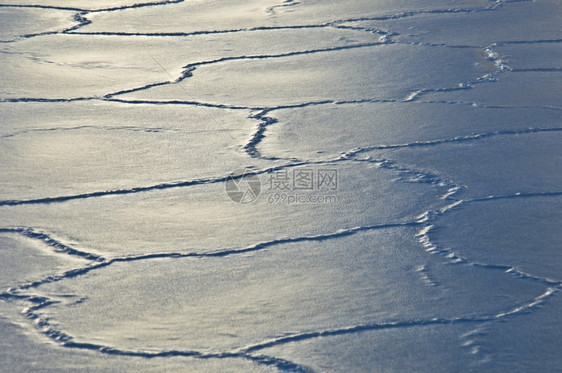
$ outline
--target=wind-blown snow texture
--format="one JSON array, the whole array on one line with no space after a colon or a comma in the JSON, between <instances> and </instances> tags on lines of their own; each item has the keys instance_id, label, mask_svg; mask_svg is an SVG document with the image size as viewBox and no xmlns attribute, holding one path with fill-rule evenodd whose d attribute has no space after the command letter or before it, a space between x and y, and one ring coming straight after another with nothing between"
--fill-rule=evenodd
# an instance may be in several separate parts
<instances>
[{"instance_id":1,"label":"wind-blown snow texture","mask_svg":"<svg viewBox=\"0 0 562 373\"><path fill-rule=\"evenodd\" d=\"M0 372L52 371L341 372L562 371L562 316L562 212L562 4L557 0L348 0L223 0L107 1L1 0L0 9ZM234 203L226 193L232 170L250 168L261 181L261 195L249 203ZM308 174L317 190L321 171L337 176L329 191L274 190L274 178Z\"/></svg>"}]
</instances>

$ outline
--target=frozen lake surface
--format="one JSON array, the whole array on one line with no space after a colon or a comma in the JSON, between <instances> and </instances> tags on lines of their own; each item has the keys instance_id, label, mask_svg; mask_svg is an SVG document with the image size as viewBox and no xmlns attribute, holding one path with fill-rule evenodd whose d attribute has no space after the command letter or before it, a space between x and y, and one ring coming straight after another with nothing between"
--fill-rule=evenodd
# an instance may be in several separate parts
<instances>
[{"instance_id":1,"label":"frozen lake surface","mask_svg":"<svg viewBox=\"0 0 562 373\"><path fill-rule=\"evenodd\" d=\"M221 372L562 372L562 25L562 3L558 0L245 0L104 0L0 0L0 372L153 371Z\"/></svg>"}]
</instances>

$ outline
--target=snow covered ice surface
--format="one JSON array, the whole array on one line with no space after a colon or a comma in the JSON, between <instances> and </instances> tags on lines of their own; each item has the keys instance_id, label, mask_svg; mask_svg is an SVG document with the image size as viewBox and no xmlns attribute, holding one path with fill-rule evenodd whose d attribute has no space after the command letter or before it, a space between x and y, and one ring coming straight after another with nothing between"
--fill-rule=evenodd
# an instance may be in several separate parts
<instances>
[{"instance_id":1,"label":"snow covered ice surface","mask_svg":"<svg viewBox=\"0 0 562 373\"><path fill-rule=\"evenodd\" d=\"M151 371L221 372L549 372L562 371L562 208L562 3L558 0L338 0L114 0L110 1L0 0L0 372Z\"/></svg>"}]
</instances>

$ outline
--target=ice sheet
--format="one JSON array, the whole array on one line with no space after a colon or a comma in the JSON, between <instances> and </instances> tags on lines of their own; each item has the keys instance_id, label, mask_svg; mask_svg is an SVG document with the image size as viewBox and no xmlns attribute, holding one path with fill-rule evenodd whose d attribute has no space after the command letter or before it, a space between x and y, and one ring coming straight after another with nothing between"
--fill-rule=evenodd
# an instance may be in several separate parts
<instances>
[{"instance_id":1,"label":"ice sheet","mask_svg":"<svg viewBox=\"0 0 562 373\"><path fill-rule=\"evenodd\" d=\"M260 0L81 1L15 0L0 3L0 371L117 371L338 372L556 371L560 364L560 217L561 197L561 4L556 0L519 1L455 0L412 1Z\"/></svg>"}]
</instances>

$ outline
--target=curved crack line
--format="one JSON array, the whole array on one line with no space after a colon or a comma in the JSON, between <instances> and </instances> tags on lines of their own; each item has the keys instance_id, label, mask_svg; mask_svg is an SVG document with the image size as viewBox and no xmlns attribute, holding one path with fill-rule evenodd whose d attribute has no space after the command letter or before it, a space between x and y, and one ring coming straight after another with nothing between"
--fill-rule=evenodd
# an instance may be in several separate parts
<instances>
[{"instance_id":1,"label":"curved crack line","mask_svg":"<svg viewBox=\"0 0 562 373\"><path fill-rule=\"evenodd\" d=\"M172 4L183 2L185 0L164 0L159 2L149 3L139 3L127 6L92 10L69 7L46 6L30 4L32 5L20 5L0 4L0 7L30 8L41 9L50 9L66 11L74 11L78 12L74 16L74 20L77 24L73 26L65 28L61 30L40 32L21 35L12 40L3 40L2 43L11 43L16 42L21 39L28 39L36 37L51 35L69 34L92 23L86 16L91 13L108 12L123 10Z\"/></svg>"},{"instance_id":2,"label":"curved crack line","mask_svg":"<svg viewBox=\"0 0 562 373\"><path fill-rule=\"evenodd\" d=\"M290 29L324 28L328 27L354 29L361 30L361 27L342 25L344 23L353 22L368 21L389 20L410 17L425 14L471 13L494 10L502 0L494 2L496 4L483 8L462 8L444 9L424 10L405 12L390 15L363 17L356 17L344 19L339 19L317 24L299 25L267 26L220 30L202 30L190 32L135 33L133 32L106 32L102 31L96 32L68 32L68 34L96 35L113 36L192 36L210 34L232 33L250 31L260 31ZM381 30L371 29L366 28L364 31L375 33L380 33L384 36L389 37L394 35ZM106 10L84 10L84 12L93 13L113 10L112 9ZM115 10L122 10L117 8Z\"/></svg>"},{"instance_id":3,"label":"curved crack line","mask_svg":"<svg viewBox=\"0 0 562 373\"><path fill-rule=\"evenodd\" d=\"M459 83L459 86L454 88L432 88L419 90L412 93L399 102L411 102L416 100L426 93L434 92L451 91L465 89L469 89L475 84L491 81L495 75L510 69L504 63L497 53L490 47L484 48L489 60L493 60L497 69L496 73L490 73L483 76L472 82ZM184 66L185 70L181 77L176 80L178 83L187 78L192 77L196 68L200 66L232 61L283 57L313 53L323 52L327 50L320 49L309 51L297 52L275 55L265 55L230 57L226 57L214 60L197 62ZM249 142L244 147L249 156L259 159L260 155L257 146L261 140L265 137L264 133L267 126L277 123L277 119L265 116L267 112L274 109L269 108L254 116L261 121L256 131ZM388 41L383 43L368 43L357 46L349 46L329 48L328 51L354 48L368 46L376 46L392 44L396 42ZM319 101L319 104L333 103L332 100ZM470 48L466 46L459 46L459 48ZM267 159L274 160L278 158L271 157ZM145 88L138 88L133 91L141 90ZM111 94L105 97L111 97Z\"/></svg>"},{"instance_id":4,"label":"curved crack line","mask_svg":"<svg viewBox=\"0 0 562 373\"><path fill-rule=\"evenodd\" d=\"M199 105L199 107L203 110L205 114L209 117L218 125L220 129L228 135L234 142L240 146L241 146L236 138L228 131L226 129L223 124L218 121L215 116L210 113L204 106ZM151 59L169 76L173 79L173 76L151 55L150 54ZM180 85L178 80L178 85L181 87L184 92L194 100L195 100L195 97L191 95L191 94L181 83ZM189 71L188 69L189 74L191 74ZM185 75L186 73L182 74Z\"/></svg>"},{"instance_id":5,"label":"curved crack line","mask_svg":"<svg viewBox=\"0 0 562 373\"><path fill-rule=\"evenodd\" d=\"M235 250L226 250L201 254L191 253L185 254L175 253L150 254L133 257L114 258L95 264L65 272L62 276L50 276L38 281L22 285L0 294L0 299L14 299L23 300L33 304L22 311L26 318L33 321L36 328L50 339L64 347L71 348L93 350L107 354L129 356L139 356L149 358L179 356L205 359L212 358L237 358L248 359L262 365L273 366L281 370L288 370L302 372L310 371L302 366L284 359L263 355L251 355L247 352L227 352L212 354L207 354L196 351L166 350L155 352L133 351L120 349L104 345L85 342L76 342L73 337L62 331L56 329L51 326L48 319L42 319L37 311L60 302L48 297L33 295L21 295L20 291L40 286L44 284L71 278L83 275L93 270L103 268L118 262L127 262L160 258L199 257L223 257L229 255L240 254L252 251L261 251L270 246L296 242L313 241L319 241L351 235L359 232L377 229L384 229L417 225L412 222L362 227L357 227L328 234L314 236L292 237L264 242L241 249ZM32 235L31 238L42 239L43 235ZM252 352L258 350L253 347Z\"/></svg>"},{"instance_id":6,"label":"curved crack line","mask_svg":"<svg viewBox=\"0 0 562 373\"><path fill-rule=\"evenodd\" d=\"M140 187L136 187L128 189L120 189L94 192L54 197L48 197L24 200L0 200L0 206L13 206L35 204L45 204L58 203L81 199L93 198L107 196L132 194L157 190L161 190L184 187L195 185L202 185L223 182L227 181L228 176L224 176L224 177L200 179L185 181L166 183Z\"/></svg>"},{"instance_id":7,"label":"curved crack line","mask_svg":"<svg viewBox=\"0 0 562 373\"><path fill-rule=\"evenodd\" d=\"M43 9L62 10L73 11L83 13L92 13L107 12L145 7L153 6L157 6L183 2L184 0L166 0L162 1L143 3L138 3L131 5L111 8L91 9L71 7L55 6L51 5L29 4L0 4L0 7L27 8Z\"/></svg>"},{"instance_id":8,"label":"curved crack line","mask_svg":"<svg viewBox=\"0 0 562 373\"><path fill-rule=\"evenodd\" d=\"M73 34L77 30L91 23L85 16L91 13L110 12L136 8L160 6L164 5L175 4L183 2L185 0L165 0L152 3L140 3L127 6L98 9L85 9L69 7L44 6L38 5L16 5L4 4L0 5L4 7L36 8L55 9L73 11L77 11L75 18L80 24L59 31L47 32L23 35L22 38L30 38L40 36L59 34ZM493 4L487 7L475 8L458 8L408 11L390 15L382 16L359 17L346 19L341 19L335 20L318 25L304 26L307 27L337 27L340 23L379 20L389 20L415 16L425 14L469 13L475 13L485 11L492 11L503 4L504 0L495 0ZM226 30L222 31L214 30L208 31L199 31L200 33L231 32L238 32L235 30ZM117 33L113 34L117 36L126 36L127 33ZM103 33L85 33L83 34L93 35L97 34L104 35ZM2 41L4 43L10 43L18 40Z\"/></svg>"},{"instance_id":9,"label":"curved crack line","mask_svg":"<svg viewBox=\"0 0 562 373\"><path fill-rule=\"evenodd\" d=\"M507 199L532 198L539 197L557 197L562 196L562 191L548 191L546 192L522 193L521 192L509 195L492 195L484 197L471 199L465 201L465 203L486 202L491 201Z\"/></svg>"},{"instance_id":10,"label":"curved crack line","mask_svg":"<svg viewBox=\"0 0 562 373\"><path fill-rule=\"evenodd\" d=\"M151 100L121 99L110 97L112 98L103 98L103 101L115 102L120 103L135 105L183 105L197 107L214 108L218 109L233 110L249 110L247 111L263 110L263 107L256 107L240 106L208 103L199 101L173 100L157 100L153 101ZM164 83L165 85L170 83Z\"/></svg>"},{"instance_id":11,"label":"curved crack line","mask_svg":"<svg viewBox=\"0 0 562 373\"><path fill-rule=\"evenodd\" d=\"M499 313L492 315L486 315L470 318L466 317L450 318L435 318L422 320L400 321L396 321L384 323L378 323L361 325L345 328L295 334L267 341L246 347L240 350L246 353L250 353L288 343L318 338L359 333L367 331L383 330L403 328L421 327L435 325L445 325L475 323L482 323L493 322L513 316L521 314L528 310L539 306L558 293L561 289L562 285L558 284L557 286L548 288L545 292L532 300L521 306L516 307L508 311Z\"/></svg>"},{"instance_id":12,"label":"curved crack line","mask_svg":"<svg viewBox=\"0 0 562 373\"><path fill-rule=\"evenodd\" d=\"M507 314L516 313L520 312L516 309L517 310L511 311L512 312ZM443 319L442 321L436 321L442 323L443 323ZM449 322L445 320L445 323L447 323ZM531 306L534 306L534 304L531 304ZM46 305L52 304L53 303L50 303ZM470 320L473 321L478 321L476 320ZM330 333L330 331L326 332L329 333ZM462 319L458 319L456 320L460 320ZM322 333L324 333L323 331ZM554 291L553 292L554 294Z\"/></svg>"},{"instance_id":13,"label":"curved crack line","mask_svg":"<svg viewBox=\"0 0 562 373\"><path fill-rule=\"evenodd\" d=\"M393 20L427 14L446 14L469 13L478 13L482 12L493 11L503 4L504 0L492 0L493 4L486 7L464 8L434 9L417 10L409 11L405 11L393 14L375 16L353 17L355 18L342 19L331 21L334 24L350 22L373 21L378 21Z\"/></svg>"},{"instance_id":14,"label":"curved crack line","mask_svg":"<svg viewBox=\"0 0 562 373\"><path fill-rule=\"evenodd\" d=\"M368 99L346 100L323 100L299 103L265 107L266 106L245 106L221 104L212 103L200 101L176 100L156 100L134 99L122 99L109 96L112 98L101 98L106 101L130 104L165 105L174 105L203 106L209 108L256 111L266 114L272 111L278 110L300 108L311 106L330 104L339 105L347 105L369 103L404 103L404 100L392 99ZM426 104L445 103L440 102L418 101L417 104ZM121 91L117 94L127 93L128 91ZM142 86L140 89L135 88L132 90L143 90ZM87 98L91 100L100 98ZM256 117L256 115L252 115L251 118ZM173 84L167 82L163 84Z\"/></svg>"},{"instance_id":15,"label":"curved crack line","mask_svg":"<svg viewBox=\"0 0 562 373\"><path fill-rule=\"evenodd\" d=\"M424 104L441 104L456 105L469 106L477 108L496 109L518 109L523 108L531 109L552 110L558 111L562 110L562 107L551 106L547 105L495 105L483 104L474 102L462 101L433 100L425 100L423 101L416 101L417 103Z\"/></svg>"},{"instance_id":16,"label":"curved crack line","mask_svg":"<svg viewBox=\"0 0 562 373\"><path fill-rule=\"evenodd\" d=\"M76 23L75 25L65 28L61 30L49 31L19 35L14 39L2 42L9 43L13 43L19 40L24 39L28 39L36 37L52 35L56 35L65 34L78 29L91 23L85 16L88 12L86 11L82 11L75 14L73 18Z\"/></svg>"},{"instance_id":17,"label":"curved crack line","mask_svg":"<svg viewBox=\"0 0 562 373\"><path fill-rule=\"evenodd\" d=\"M444 248L433 242L428 233L436 226L429 223L435 221L444 215L460 206L472 203L485 202L506 199L525 198L548 197L558 197L562 196L562 191L551 191L549 192L517 193L510 195L502 195L490 196L468 200L453 200L454 202L437 210L430 210L425 212L417 217L415 222L423 226L415 236L426 252L446 257L451 264L465 265L487 269L496 270L512 274L521 279L540 283L547 286L562 287L562 281L554 280L524 272L512 265L499 265L473 261L454 252L452 248ZM392 161L384 159L375 160L369 159L351 159L355 161L375 163L380 167L389 169L411 175L412 179L406 181L430 183L448 188L447 192L440 199L449 199L453 196L466 188L450 180L444 179L440 176L404 166L400 166Z\"/></svg>"},{"instance_id":18,"label":"curved crack line","mask_svg":"<svg viewBox=\"0 0 562 373\"><path fill-rule=\"evenodd\" d=\"M236 61L257 60L292 57L320 53L327 53L337 51L377 47L390 44L390 42L383 43L377 40L376 42L362 43L313 49L300 51L293 51L275 54L264 54L248 55L225 57L212 60L193 62L195 63L190 63L184 66L184 73L175 81L177 82L190 77L197 67L217 64L220 63Z\"/></svg>"},{"instance_id":19,"label":"curved crack line","mask_svg":"<svg viewBox=\"0 0 562 373\"><path fill-rule=\"evenodd\" d=\"M336 29L358 31L381 35L379 41L384 42L389 42L393 36L398 36L399 33L391 31L382 30L377 28L369 27L353 26L332 23L328 25Z\"/></svg>"},{"instance_id":20,"label":"curved crack line","mask_svg":"<svg viewBox=\"0 0 562 373\"><path fill-rule=\"evenodd\" d=\"M225 182L230 179L235 179L243 177L243 175L227 175L213 178L203 178L184 181L172 182L151 185L147 186L135 187L127 189L119 189L93 192L76 194L72 195L21 200L0 200L0 206L12 206L36 204L43 204L60 203L74 200L117 195L125 195L158 190L164 190L169 189L212 184ZM260 170L255 170L254 173L259 175L268 173L286 168L309 164L311 162L302 162L298 161L293 163L275 166ZM321 162L318 163L327 163Z\"/></svg>"},{"instance_id":21,"label":"curved crack line","mask_svg":"<svg viewBox=\"0 0 562 373\"><path fill-rule=\"evenodd\" d=\"M453 92L472 89L475 85L493 82L497 81L497 77L504 73L512 70L512 68L507 65L500 55L494 48L494 44L486 47L480 47L484 52L486 56L485 59L493 63L496 68L496 71L488 73L480 77L473 81L461 82L454 87L428 88L424 88L414 91L407 95L404 99L405 102L417 101L423 96L431 93L448 92ZM433 46L442 47L442 45L424 44L427 46ZM457 46L464 49L464 46ZM414 45L417 43L409 43Z\"/></svg>"},{"instance_id":22,"label":"curved crack line","mask_svg":"<svg viewBox=\"0 0 562 373\"><path fill-rule=\"evenodd\" d=\"M393 40L379 41L374 42L351 44L349 45L337 46L322 48L300 51L294 51L276 54L262 54L224 57L212 60L194 62L188 64L183 67L184 71L180 77L173 82L169 82L170 84L180 82L185 79L193 76L193 74L197 67L217 64L226 62L252 60L258 60L290 57L321 53L327 53L355 49L368 48L399 44ZM397 100L387 99L390 101L394 101L407 102L412 99ZM437 90L448 90L452 88L434 88ZM427 45L431 47L442 47L439 45ZM485 80L485 79L489 74L479 79ZM110 97L117 94L110 94L105 97ZM469 47L459 46L459 48L471 48ZM364 100L370 101L371 97ZM481 81L478 81L473 84L479 83Z\"/></svg>"},{"instance_id":23,"label":"curved crack line","mask_svg":"<svg viewBox=\"0 0 562 373\"><path fill-rule=\"evenodd\" d=\"M504 199L529 198L546 197L562 197L562 191L553 191L551 192L517 193L510 195L503 195L491 196L466 200L458 200L452 204L437 211L429 211L423 214L418 217L418 222L426 224L416 234L418 241L424 248L426 252L446 257L451 264L470 266L486 269L497 270L511 274L520 279L537 282L550 287L553 287L557 290L562 287L562 281L539 276L525 272L512 265L506 264L492 264L475 261L456 253L453 248L445 248L436 243L431 240L430 233L436 225L429 223L435 221L443 215L463 205L468 205L472 203L476 203L494 201Z\"/></svg>"},{"instance_id":24,"label":"curved crack line","mask_svg":"<svg viewBox=\"0 0 562 373\"><path fill-rule=\"evenodd\" d=\"M561 286L562 282L544 277L537 276L520 270L514 266L501 264L492 264L474 261L458 254L451 248L445 248L433 242L429 235L431 230L435 228L435 224L427 224L416 235L418 241L428 253L445 257L451 264L475 267L484 269L495 270L511 274L515 277L523 280L535 282L551 287L552 286ZM436 220L435 215L429 220ZM465 201L459 201L458 205L462 204ZM444 212L437 214L441 216ZM423 219L423 221L427 221L427 219Z\"/></svg>"},{"instance_id":25,"label":"curved crack line","mask_svg":"<svg viewBox=\"0 0 562 373\"><path fill-rule=\"evenodd\" d=\"M75 102L96 100L100 100L102 98L95 96L89 97L64 98L34 98L30 97L10 98L0 98L0 103L11 103L23 102L46 103L62 103Z\"/></svg>"},{"instance_id":26,"label":"curved crack line","mask_svg":"<svg viewBox=\"0 0 562 373\"><path fill-rule=\"evenodd\" d=\"M270 365L282 370L290 369L298 371L307 371L304 367L289 361L264 355L251 355L256 352L268 348L293 342L319 338L358 333L366 331L416 327L421 327L431 325L442 325L491 322L521 314L533 309L539 306L558 293L562 286L561 282L548 287L546 291L525 304L491 315L484 315L477 317L438 318L424 319L367 324L328 330L305 332L265 341L242 348L232 352L212 353L202 353L198 351L166 350L153 352L125 350L104 345L85 342L75 342L74 338L60 330L54 329L47 319L42 319L38 311L59 302L45 297L14 295L14 298L22 299L35 304L24 309L23 313L28 319L33 320L35 325L42 333L52 340L67 348L94 350L105 354L129 356L139 356L149 358L179 356L205 359L216 358L238 358L249 359L260 364ZM7 293L2 293L0 298L8 298Z\"/></svg>"},{"instance_id":27,"label":"curved crack line","mask_svg":"<svg viewBox=\"0 0 562 373\"><path fill-rule=\"evenodd\" d=\"M394 41L392 42L396 44L411 45L429 47L445 48L456 49L481 49L483 48L479 46L465 45L454 45L443 43L417 42L419 41Z\"/></svg>"},{"instance_id":28,"label":"curved crack line","mask_svg":"<svg viewBox=\"0 0 562 373\"><path fill-rule=\"evenodd\" d=\"M89 256L95 258L96 262L82 267L72 269L64 272L58 275L51 275L42 279L15 286L0 294L0 298L13 298L29 297L20 294L20 291L39 287L46 284L60 281L85 275L91 271L107 267L116 263L124 263L158 259L168 259L191 258L201 259L206 258L221 258L253 252L260 252L274 246L294 243L309 242L321 242L337 238L351 236L361 232L367 232L377 230L417 226L421 223L414 221L410 222L392 223L354 227L340 230L330 233L309 236L289 237L271 240L240 248L227 248L219 250L206 252L174 252L152 253L133 256L117 257L107 259L93 254L81 252L64 245L64 247L70 248L64 252L70 255ZM44 237L48 237L47 243L51 241L56 242L47 235L34 233L26 236L37 240L45 241ZM1 228L0 232L20 233L20 230L16 228ZM30 228L22 230L25 232L33 232Z\"/></svg>"},{"instance_id":29,"label":"curved crack line","mask_svg":"<svg viewBox=\"0 0 562 373\"><path fill-rule=\"evenodd\" d=\"M112 126L81 125L80 125L79 126L67 127L43 127L27 129L0 135L0 138L8 138L37 133L43 133L73 131L87 130L100 131L120 131L143 132L149 133L168 132L179 132L191 134L192 133L200 133L217 132L211 129L206 129L186 131L175 128L151 127L136 126L132 125Z\"/></svg>"},{"instance_id":30,"label":"curved crack line","mask_svg":"<svg viewBox=\"0 0 562 373\"><path fill-rule=\"evenodd\" d=\"M71 256L76 256L85 259L100 262L107 260L104 257L91 253L75 249L57 240L45 233L37 232L31 228L0 228L0 233L14 233L35 240L39 241L54 249L55 252L60 253L64 253Z\"/></svg>"},{"instance_id":31,"label":"curved crack line","mask_svg":"<svg viewBox=\"0 0 562 373\"><path fill-rule=\"evenodd\" d=\"M51 326L49 320L41 318L38 311L59 302L43 297L30 298L27 301L35 304L25 308L22 312L27 319L32 321L37 330L51 340L64 348L94 351L108 355L113 355L133 357L153 358L172 357L187 357L199 359L222 359L235 358L247 360L254 362L260 365L271 366L281 371L305 372L313 372L304 367L285 359L264 355L251 355L247 353L239 352L206 353L194 350L163 350L157 351L127 350L101 344L75 341L73 337L66 333ZM0 294L1 299L3 294Z\"/></svg>"},{"instance_id":32,"label":"curved crack line","mask_svg":"<svg viewBox=\"0 0 562 373\"><path fill-rule=\"evenodd\" d=\"M268 111L263 110L252 117L259 120L256 130L251 136L250 140L244 145L244 149L249 156L253 158L263 158L257 148L258 145L265 136L266 127L274 124L278 122L278 120L274 118L265 116L267 115L264 114ZM266 159L275 160L278 158L269 157Z\"/></svg>"},{"instance_id":33,"label":"curved crack line","mask_svg":"<svg viewBox=\"0 0 562 373\"><path fill-rule=\"evenodd\" d=\"M562 132L562 128L543 128L531 127L526 129L514 130L501 130L489 132L478 133L470 135L454 137L455 138L421 141L417 141L409 143L384 145L378 145L358 148L344 153L345 157L352 157L365 152L376 150L381 150L407 148L433 146L450 143L459 143L468 142L500 136L506 136L539 133L558 132Z\"/></svg>"},{"instance_id":34,"label":"curved crack line","mask_svg":"<svg viewBox=\"0 0 562 373\"><path fill-rule=\"evenodd\" d=\"M493 4L487 7L465 8L434 9L424 9L408 11L404 11L399 13L376 16L355 17L351 18L334 20L330 23L337 24L349 22L378 21L396 20L396 19L413 17L426 14L445 14L468 13L478 13L482 12L493 11L499 7L503 0L495 0Z\"/></svg>"},{"instance_id":35,"label":"curved crack line","mask_svg":"<svg viewBox=\"0 0 562 373\"><path fill-rule=\"evenodd\" d=\"M413 147L434 146L447 143L460 143L498 136L527 134L545 132L561 132L562 128L529 128L522 130L507 130L490 132L447 139L443 139L392 145L380 145L355 149L345 152L338 158L330 160L306 161L295 159L288 159L291 163L254 171L258 175L296 166L326 163L335 163L348 160L357 161L367 161L389 166L389 160L369 160L353 159L357 155L369 151ZM45 204L66 202L73 200L115 195L123 195L162 190L226 182L230 175L211 178L205 178L143 186L126 189L121 189L101 191L54 197L48 197L24 200L0 200L0 206L11 206L35 204ZM264 136L265 126L275 123L270 120L260 125L249 141L244 147L247 152L255 157L260 157L259 152L256 147ZM278 160L281 158L264 158L268 160ZM262 112L256 117L264 117Z\"/></svg>"},{"instance_id":36,"label":"curved crack line","mask_svg":"<svg viewBox=\"0 0 562 373\"><path fill-rule=\"evenodd\" d=\"M184 70L178 78L172 81L158 82L106 94L102 99L131 104L149 103L158 104L183 104L207 107L241 109L262 110L267 108L251 108L249 107L207 103L195 101L170 100L166 101L128 100L114 99L115 96L136 92L160 86L179 83L185 79L191 77L198 66L208 65L231 61L278 58L340 50L395 44L396 42L386 40L372 43L366 43L336 47L323 48L314 50L298 51L269 55L236 56L219 58L214 60L194 62L184 66ZM413 92L404 99L400 100L376 100L382 102L408 102L417 101L423 94L432 92L451 91L462 89L470 89L472 84L487 82L492 78L493 73L485 75L480 81L459 84L459 87L449 88L444 88L424 89ZM99 97L94 96L92 97L86 97L63 99L25 98L0 99L0 102L66 102L99 99ZM486 47L485 49L490 56L495 54L490 48ZM496 64L500 70L504 69L503 61ZM357 100L358 101L373 102L373 99Z\"/></svg>"},{"instance_id":37,"label":"curved crack line","mask_svg":"<svg viewBox=\"0 0 562 373\"><path fill-rule=\"evenodd\" d=\"M513 45L528 44L533 44L554 43L562 43L562 39L541 39L537 40L522 40L504 41L500 41L493 44L495 46Z\"/></svg>"},{"instance_id":38,"label":"curved crack line","mask_svg":"<svg viewBox=\"0 0 562 373\"><path fill-rule=\"evenodd\" d=\"M276 107L260 108L258 113L257 113L250 117L259 121L255 131L251 136L249 141L243 147L248 155L253 158L258 158L266 160L279 160L282 158L274 157L266 157L262 156L257 148L258 146L265 137L265 132L268 127L277 123L278 123L278 119L266 115L272 111L287 109L293 109L330 104L341 105L351 103L365 103L365 100L355 101L347 101L322 100L316 101L290 105L281 105ZM375 102L381 102L379 99ZM368 101L373 103L373 100Z\"/></svg>"},{"instance_id":39,"label":"curved crack line","mask_svg":"<svg viewBox=\"0 0 562 373\"><path fill-rule=\"evenodd\" d=\"M73 32L69 32L68 35L79 35L102 36L122 36L127 37L131 36L154 37L187 37L205 35L228 34L234 33L266 31L285 30L313 29L320 28L327 28L332 27L331 23L322 23L324 24L300 25L270 26L262 26L242 28L218 30L203 30L187 32L121 32L117 31L113 32L101 31L95 31L89 32L85 31Z\"/></svg>"},{"instance_id":40,"label":"curved crack line","mask_svg":"<svg viewBox=\"0 0 562 373\"><path fill-rule=\"evenodd\" d=\"M448 200L455 194L465 189L465 187L457 184L454 181L443 178L439 175L400 165L388 159L366 159L348 158L346 154L342 155L343 159L348 159L354 162L365 162L373 164L380 168L390 170L395 172L399 175L407 175L407 178L401 177L400 180L410 183L421 183L434 185L440 187L447 188L444 194L439 197L442 200ZM429 212L425 212L416 218L416 223L424 223L429 217ZM441 208L437 213L442 213L450 209L452 205L448 205ZM459 201L455 201L453 205L457 204ZM437 212L431 212L434 214Z\"/></svg>"},{"instance_id":41,"label":"curved crack line","mask_svg":"<svg viewBox=\"0 0 562 373\"><path fill-rule=\"evenodd\" d=\"M37 328L50 339L66 348L72 348L97 351L105 354L127 356L136 356L148 358L163 357L190 357L204 359L240 358L275 367L283 371L290 369L297 372L308 372L306 368L290 361L265 355L254 355L255 352L289 343L327 337L360 333L370 331L431 326L436 325L478 324L494 322L521 314L540 306L560 291L562 284L554 287L550 287L542 294L522 305L506 311L491 315L485 315L473 317L438 318L397 321L392 321L384 323L373 323L340 328L317 331L305 332L268 340L230 352L214 353L204 353L197 351L175 350L147 351L125 350L104 345L85 342L75 342L71 336L59 330L54 329L46 319L42 319L37 311L41 309L57 303L58 302L42 298L35 299L36 305L24 309L23 313L28 319L33 320Z\"/></svg>"},{"instance_id":42,"label":"curved crack line","mask_svg":"<svg viewBox=\"0 0 562 373\"><path fill-rule=\"evenodd\" d=\"M247 60L257 60L273 58L279 58L318 53L359 48L373 47L388 44L386 43L375 42L335 47L324 48L312 50L287 52L282 54L241 56L225 57L213 60L196 62L184 66L182 74L177 79L170 81L152 83L142 86L123 90L106 94L103 99L107 101L112 101L130 104L144 104L148 103L157 104L179 104L224 109L234 109L265 110L265 108L259 107L252 107L207 103L196 101L174 100L160 101L138 100L126 100L115 98L115 96L146 90L156 87L174 84L179 84L184 80L192 76L196 68L200 66L209 65L225 62ZM92 97L88 98L60 99L35 99L31 98L5 99L0 101L11 102L65 102L98 99L98 97ZM305 104L293 105L293 107L298 107L302 105L310 105L306 102ZM320 104L330 102L325 100L319 102ZM250 144L250 148L244 147L247 150L253 151ZM168 73L172 79L174 78Z\"/></svg>"},{"instance_id":43,"label":"curved crack line","mask_svg":"<svg viewBox=\"0 0 562 373\"><path fill-rule=\"evenodd\" d=\"M193 76L193 73L197 67L211 65L228 62L239 61L262 60L267 59L282 58L305 55L320 53L326 53L354 49L367 48L385 45L389 43L374 42L370 43L362 43L342 46L338 46L315 49L300 51L294 51L276 54L262 54L224 57L212 60L200 61L188 64L183 67L183 71L179 77L172 81L153 83L139 87L132 88L106 94L104 98L108 99L125 94L149 89L153 87L180 83L184 80Z\"/></svg>"}]
</instances>

